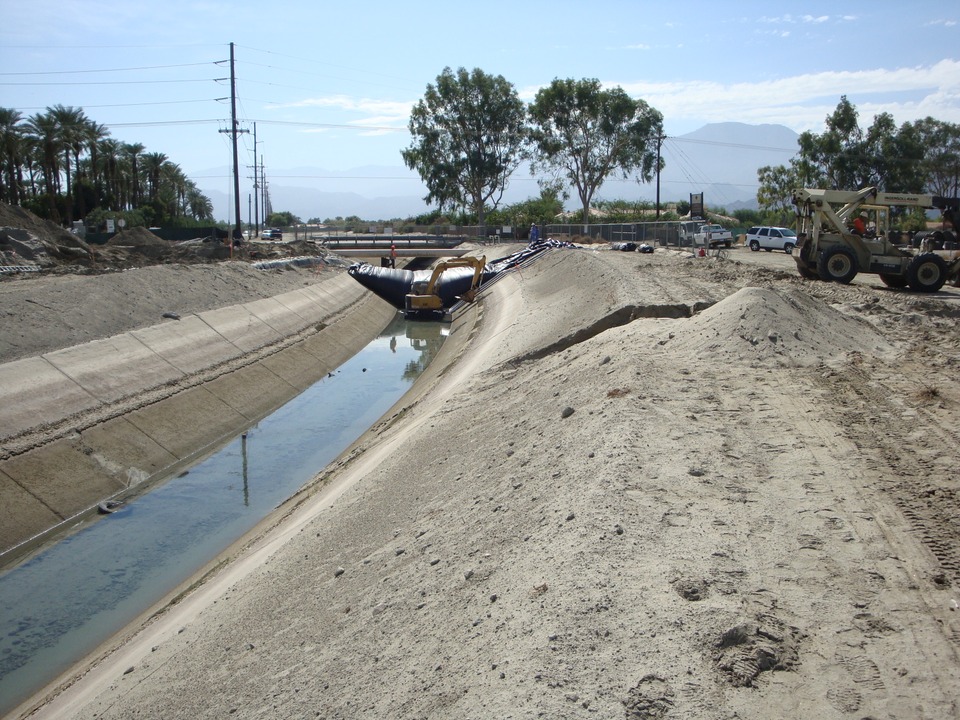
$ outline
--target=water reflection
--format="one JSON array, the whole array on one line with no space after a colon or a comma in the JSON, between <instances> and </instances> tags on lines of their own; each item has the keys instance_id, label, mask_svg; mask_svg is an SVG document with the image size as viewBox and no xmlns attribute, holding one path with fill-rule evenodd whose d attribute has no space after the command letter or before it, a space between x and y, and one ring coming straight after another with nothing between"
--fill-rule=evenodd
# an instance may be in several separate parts
<instances>
[{"instance_id":1,"label":"water reflection","mask_svg":"<svg viewBox=\"0 0 960 720\"><path fill-rule=\"evenodd\" d=\"M5 713L133 619L217 555L328 464L397 401L437 353L448 331L446 324L406 321L399 315L377 338L341 367L229 443L213 455L120 508L0 576L0 714Z\"/></svg>"},{"instance_id":2,"label":"water reflection","mask_svg":"<svg viewBox=\"0 0 960 720\"><path fill-rule=\"evenodd\" d=\"M414 359L409 362L403 376L411 382L417 378L430 363L439 350L443 340L449 329L448 325L436 322L410 321L406 323L405 335L410 344L418 353Z\"/></svg>"}]
</instances>

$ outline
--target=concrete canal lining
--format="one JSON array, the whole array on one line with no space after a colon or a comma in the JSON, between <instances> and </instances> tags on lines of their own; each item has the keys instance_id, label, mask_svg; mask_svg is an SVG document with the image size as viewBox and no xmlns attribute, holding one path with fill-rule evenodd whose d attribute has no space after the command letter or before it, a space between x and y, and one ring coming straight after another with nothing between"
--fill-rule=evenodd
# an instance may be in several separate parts
<instances>
[{"instance_id":1,"label":"concrete canal lining","mask_svg":"<svg viewBox=\"0 0 960 720\"><path fill-rule=\"evenodd\" d=\"M328 280L267 299L203 312L84 344L0 365L0 555L6 563L38 543L50 532L89 513L105 498L133 493L181 468L284 404L358 352L395 316L396 309L366 291L343 272Z\"/></svg>"}]
</instances>

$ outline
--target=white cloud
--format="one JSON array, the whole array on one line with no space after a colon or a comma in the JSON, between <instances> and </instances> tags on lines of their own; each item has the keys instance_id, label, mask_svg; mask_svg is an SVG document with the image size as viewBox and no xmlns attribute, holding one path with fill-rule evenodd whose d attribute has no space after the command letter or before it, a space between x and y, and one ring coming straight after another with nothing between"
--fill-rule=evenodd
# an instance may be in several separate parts
<instances>
[{"instance_id":1,"label":"white cloud","mask_svg":"<svg viewBox=\"0 0 960 720\"><path fill-rule=\"evenodd\" d=\"M834 111L841 95L847 95L860 112L862 126L870 124L874 115L888 111L898 124L930 116L946 122L960 122L960 61L944 60L932 66L847 72L826 72L801 75L754 83L683 82L679 83L604 83L609 86L618 84L633 97L642 98L663 113L666 123L693 128L707 122L778 123L799 131L821 128L825 117ZM905 93L920 97L914 101L903 101L898 98Z\"/></svg>"},{"instance_id":2,"label":"white cloud","mask_svg":"<svg viewBox=\"0 0 960 720\"><path fill-rule=\"evenodd\" d=\"M280 110L301 110L320 109L338 112L335 117L325 113L324 124L335 124L339 127L353 127L363 131L356 134L360 136L375 136L407 131L407 125L415 101L389 101L353 97L340 94L331 96L306 98L294 102L270 105L267 109ZM323 132L327 128L318 127L306 129L312 133ZM310 122L299 113L296 120L303 122Z\"/></svg>"},{"instance_id":3,"label":"white cloud","mask_svg":"<svg viewBox=\"0 0 960 720\"><path fill-rule=\"evenodd\" d=\"M288 103L277 104L270 106L276 108L301 108L320 107L353 112L372 113L378 113L387 117L395 117L408 118L415 101L391 101L360 98L340 94L336 95L308 98Z\"/></svg>"}]
</instances>

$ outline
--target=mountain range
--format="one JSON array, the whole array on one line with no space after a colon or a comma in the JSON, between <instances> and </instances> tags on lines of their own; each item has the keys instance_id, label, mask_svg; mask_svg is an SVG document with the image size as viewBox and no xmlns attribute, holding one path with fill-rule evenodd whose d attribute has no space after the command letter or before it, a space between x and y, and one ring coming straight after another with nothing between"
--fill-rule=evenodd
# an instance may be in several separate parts
<instances>
[{"instance_id":1,"label":"mountain range","mask_svg":"<svg viewBox=\"0 0 960 720\"><path fill-rule=\"evenodd\" d=\"M756 207L757 169L769 165L785 165L796 154L798 134L785 126L768 124L714 123L687 134L665 138L661 150L665 165L660 177L660 200L664 203L689 199L690 193L703 193L707 207L732 210ZM414 216L430 210L422 199L426 192L417 174L399 162L395 165L364 166L342 171L329 170L319 166L304 166L285 169L271 169L266 176L272 208L278 211L287 211L304 220L355 216L368 220L384 220ZM230 168L226 166L194 172L199 189L211 199L217 220L232 218L232 195L223 186L229 186ZM610 179L598 190L594 199L656 202L657 195L656 182L639 184L634 180L623 181ZM521 202L539 195L538 184L525 167L513 174L500 206ZM252 219L250 190L241 186L241 221ZM567 209L579 209L579 201L575 195L566 202Z\"/></svg>"}]
</instances>

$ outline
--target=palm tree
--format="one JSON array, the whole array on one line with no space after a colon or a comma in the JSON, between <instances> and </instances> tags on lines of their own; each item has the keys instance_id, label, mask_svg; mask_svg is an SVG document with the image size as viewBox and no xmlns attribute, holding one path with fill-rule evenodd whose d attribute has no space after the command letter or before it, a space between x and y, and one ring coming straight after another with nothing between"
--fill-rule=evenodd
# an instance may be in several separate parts
<instances>
[{"instance_id":1,"label":"palm tree","mask_svg":"<svg viewBox=\"0 0 960 720\"><path fill-rule=\"evenodd\" d=\"M108 209L116 211L121 209L120 205L122 194L120 183L120 173L121 143L115 139L107 137L98 143L96 152L99 169L94 171L101 177L105 187L101 201Z\"/></svg>"},{"instance_id":2,"label":"palm tree","mask_svg":"<svg viewBox=\"0 0 960 720\"><path fill-rule=\"evenodd\" d=\"M187 192L187 200L190 214L196 219L201 221L213 219L213 206L211 200L206 196L190 181L190 186Z\"/></svg>"},{"instance_id":3,"label":"palm tree","mask_svg":"<svg viewBox=\"0 0 960 720\"><path fill-rule=\"evenodd\" d=\"M40 193L38 189L38 180L37 176L40 169L38 160L40 156L37 138L30 133L25 124L21 139L21 154L20 158L21 166L18 170L22 186L24 199L37 197ZM25 172L29 180L24 180L23 176Z\"/></svg>"},{"instance_id":4,"label":"palm tree","mask_svg":"<svg viewBox=\"0 0 960 720\"><path fill-rule=\"evenodd\" d=\"M158 196L160 188L161 172L164 165L168 159L165 154L158 152L143 155L144 166L143 170L148 182L148 197L151 202L156 200Z\"/></svg>"},{"instance_id":5,"label":"palm tree","mask_svg":"<svg viewBox=\"0 0 960 720\"><path fill-rule=\"evenodd\" d=\"M166 161L161 165L160 172L160 179L162 188L167 188L171 190L173 194L173 201L168 208L168 214L173 217L182 217L185 211L185 198L188 179L178 164Z\"/></svg>"},{"instance_id":6,"label":"palm tree","mask_svg":"<svg viewBox=\"0 0 960 720\"><path fill-rule=\"evenodd\" d=\"M13 204L19 204L22 200L24 195L22 179L21 160L24 150L24 127L21 123L23 118L19 111L7 108L0 108L0 200Z\"/></svg>"},{"instance_id":7,"label":"palm tree","mask_svg":"<svg viewBox=\"0 0 960 720\"><path fill-rule=\"evenodd\" d=\"M125 206L128 207L137 207L140 203L140 195L139 174L138 159L146 147L138 142L132 144L124 144L123 150L130 164L128 169L129 173L129 192Z\"/></svg>"},{"instance_id":8,"label":"palm tree","mask_svg":"<svg viewBox=\"0 0 960 720\"><path fill-rule=\"evenodd\" d=\"M71 202L68 206L68 213L71 213L72 195L71 156L73 157L73 168L79 168L79 156L84 146L85 125L88 121L82 109L58 104L47 110L56 123L59 134L59 144L64 156L66 175L66 193Z\"/></svg>"},{"instance_id":9,"label":"palm tree","mask_svg":"<svg viewBox=\"0 0 960 720\"><path fill-rule=\"evenodd\" d=\"M18 111L0 107L0 200L18 204L33 200L32 208L42 198L45 216L57 222L63 212L68 220L83 216L95 206L115 211L138 209L148 203L155 218L212 217L212 205L175 163L171 163L163 152L145 153L145 145L138 143L123 143L110 137L107 128L89 119L81 108L55 105L24 120ZM66 192L61 191L65 180Z\"/></svg>"},{"instance_id":10,"label":"palm tree","mask_svg":"<svg viewBox=\"0 0 960 720\"><path fill-rule=\"evenodd\" d=\"M102 168L99 162L99 149L102 142L109 136L109 132L105 126L88 119L84 127L84 138L90 158L90 166L93 177L92 179L98 204L102 203L104 179L101 172Z\"/></svg>"},{"instance_id":11,"label":"palm tree","mask_svg":"<svg viewBox=\"0 0 960 720\"><path fill-rule=\"evenodd\" d=\"M54 221L59 221L59 214L56 207L56 198L60 189L59 157L61 149L61 138L56 120L51 113L36 113L28 119L26 125L36 144L37 158L43 180L44 191L47 196L49 218Z\"/></svg>"}]
</instances>

